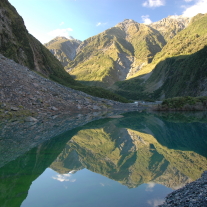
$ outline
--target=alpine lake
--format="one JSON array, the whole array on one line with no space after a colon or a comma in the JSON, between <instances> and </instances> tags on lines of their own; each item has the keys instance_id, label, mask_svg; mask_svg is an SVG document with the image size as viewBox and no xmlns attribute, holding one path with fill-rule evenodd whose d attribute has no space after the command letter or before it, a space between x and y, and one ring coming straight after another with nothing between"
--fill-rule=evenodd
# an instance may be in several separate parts
<instances>
[{"instance_id":1,"label":"alpine lake","mask_svg":"<svg viewBox=\"0 0 207 207\"><path fill-rule=\"evenodd\" d=\"M109 118L99 119L67 131L45 141L33 145L32 140L40 140L43 135L43 131L36 136L34 130L38 132L33 125L22 128L15 128L15 123L9 126L0 124L0 207L103 207L154 207L163 203L166 195L179 188L199 178L207 168L207 114L202 112L198 113L151 113L142 111L125 113L121 118ZM57 129L58 125L52 126Z\"/></svg>"}]
</instances>

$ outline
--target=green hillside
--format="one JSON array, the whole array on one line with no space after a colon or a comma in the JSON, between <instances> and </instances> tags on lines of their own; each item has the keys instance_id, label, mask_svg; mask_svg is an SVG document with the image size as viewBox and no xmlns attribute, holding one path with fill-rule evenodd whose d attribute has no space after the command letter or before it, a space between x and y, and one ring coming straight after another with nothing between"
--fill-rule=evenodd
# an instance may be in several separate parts
<instances>
[{"instance_id":1,"label":"green hillside","mask_svg":"<svg viewBox=\"0 0 207 207\"><path fill-rule=\"evenodd\" d=\"M207 69L206 54L207 48L205 47L207 44L207 14L199 14L192 19L188 27L180 32L163 47L162 51L156 54L151 64L144 67L137 73L137 77L123 82L119 82L115 84L116 92L119 94L132 99L148 98L157 99L161 98L188 95L194 96L205 95L206 87L205 83L207 74L206 67Z\"/></svg>"}]
</instances>

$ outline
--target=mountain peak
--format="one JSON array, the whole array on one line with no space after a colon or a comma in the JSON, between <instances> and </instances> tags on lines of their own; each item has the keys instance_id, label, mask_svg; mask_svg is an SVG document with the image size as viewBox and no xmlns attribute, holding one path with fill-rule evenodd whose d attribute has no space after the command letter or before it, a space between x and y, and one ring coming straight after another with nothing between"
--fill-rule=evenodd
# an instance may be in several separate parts
<instances>
[{"instance_id":1,"label":"mountain peak","mask_svg":"<svg viewBox=\"0 0 207 207\"><path fill-rule=\"evenodd\" d=\"M126 19L122 22L125 23L136 23L134 20L130 19Z\"/></svg>"},{"instance_id":2,"label":"mountain peak","mask_svg":"<svg viewBox=\"0 0 207 207\"><path fill-rule=\"evenodd\" d=\"M124 26L125 27L129 26L131 24L136 23L138 23L131 19L125 19L123 22L119 23L116 25L114 26L117 27Z\"/></svg>"},{"instance_id":3,"label":"mountain peak","mask_svg":"<svg viewBox=\"0 0 207 207\"><path fill-rule=\"evenodd\" d=\"M161 20L150 24L151 27L157 30L162 34L166 41L173 38L176 34L187 27L190 22L191 19L188 17L184 17L183 15L177 16L179 15L172 15L162 19Z\"/></svg>"},{"instance_id":4,"label":"mountain peak","mask_svg":"<svg viewBox=\"0 0 207 207\"><path fill-rule=\"evenodd\" d=\"M183 23L186 27L189 23L191 18L183 16L184 15L172 15L170 16L169 16L160 20L160 21L155 22L150 24L150 25L163 24L169 24L173 22Z\"/></svg>"},{"instance_id":5,"label":"mountain peak","mask_svg":"<svg viewBox=\"0 0 207 207\"><path fill-rule=\"evenodd\" d=\"M75 40L75 38L71 36L66 37L71 40Z\"/></svg>"},{"instance_id":6,"label":"mountain peak","mask_svg":"<svg viewBox=\"0 0 207 207\"><path fill-rule=\"evenodd\" d=\"M69 39L63 36L58 36L53 39L54 40L63 40L61 39L65 40L63 39L67 40Z\"/></svg>"}]
</instances>

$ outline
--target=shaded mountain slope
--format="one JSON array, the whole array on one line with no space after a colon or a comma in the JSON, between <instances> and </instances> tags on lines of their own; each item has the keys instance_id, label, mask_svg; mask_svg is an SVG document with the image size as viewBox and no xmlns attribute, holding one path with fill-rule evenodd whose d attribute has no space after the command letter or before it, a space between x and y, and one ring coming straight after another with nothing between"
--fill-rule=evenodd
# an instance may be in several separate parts
<instances>
[{"instance_id":1,"label":"shaded mountain slope","mask_svg":"<svg viewBox=\"0 0 207 207\"><path fill-rule=\"evenodd\" d=\"M125 97L129 99L160 99L179 96L207 96L207 61L206 57L207 53L207 45L204 48L194 54L190 55L186 55L168 58L165 60L158 63L152 72L151 76L146 80L139 78L135 78L125 81L116 83L116 93Z\"/></svg>"},{"instance_id":2,"label":"shaded mountain slope","mask_svg":"<svg viewBox=\"0 0 207 207\"><path fill-rule=\"evenodd\" d=\"M16 62L40 73L45 76L57 81L67 82L68 84L75 85L75 82L71 76L66 73L63 68L59 61L57 61L54 57L39 41L29 34L24 24L23 19L19 15L14 7L6 0L2 0L0 3L0 53L8 58L12 59Z\"/></svg>"}]
</instances>

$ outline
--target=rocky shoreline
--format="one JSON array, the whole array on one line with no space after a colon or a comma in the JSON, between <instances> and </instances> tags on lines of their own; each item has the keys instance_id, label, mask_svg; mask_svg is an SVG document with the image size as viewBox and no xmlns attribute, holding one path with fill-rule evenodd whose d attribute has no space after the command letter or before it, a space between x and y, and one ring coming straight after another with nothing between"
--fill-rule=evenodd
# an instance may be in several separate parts
<instances>
[{"instance_id":1,"label":"rocky shoreline","mask_svg":"<svg viewBox=\"0 0 207 207\"><path fill-rule=\"evenodd\" d=\"M205 171L199 179L193 182L188 184L184 187L177 190L169 194L166 198L164 204L158 206L161 207L176 207L174 206L183 207L207 207L207 171Z\"/></svg>"},{"instance_id":2,"label":"rocky shoreline","mask_svg":"<svg viewBox=\"0 0 207 207\"><path fill-rule=\"evenodd\" d=\"M80 127L90 122L100 119L110 117L117 114L121 114L120 110L115 112L111 112L107 113L101 112L95 112L83 114L75 114L71 115L65 114L59 114L50 116L42 117L36 121L32 122L25 122L20 119L14 120L4 120L4 122L0 122L0 167L4 166L7 163L15 159L20 156L26 152L50 139L68 132L73 129Z\"/></svg>"},{"instance_id":3,"label":"rocky shoreline","mask_svg":"<svg viewBox=\"0 0 207 207\"><path fill-rule=\"evenodd\" d=\"M7 58L0 54L0 149L1 151L0 166L14 159L24 153L28 150L47 140L59 135L67 131L85 124L94 120L122 113L139 109L135 104L126 104L101 98L94 97L84 93L61 85L45 78L25 67Z\"/></svg>"}]
</instances>

